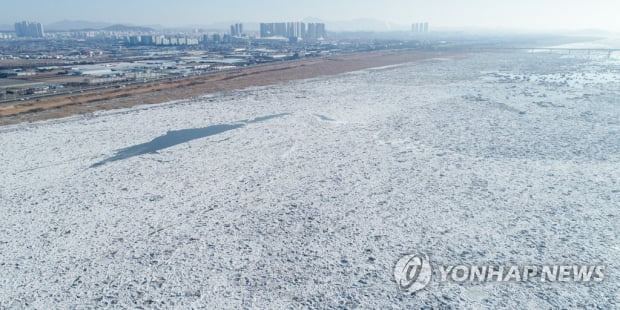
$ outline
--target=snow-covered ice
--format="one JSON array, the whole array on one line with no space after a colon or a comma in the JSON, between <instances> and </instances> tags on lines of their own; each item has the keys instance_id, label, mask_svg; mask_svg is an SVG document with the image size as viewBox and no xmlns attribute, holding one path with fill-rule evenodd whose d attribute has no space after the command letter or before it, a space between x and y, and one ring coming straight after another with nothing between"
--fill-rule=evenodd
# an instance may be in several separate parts
<instances>
[{"instance_id":1,"label":"snow-covered ice","mask_svg":"<svg viewBox=\"0 0 620 310\"><path fill-rule=\"evenodd\" d=\"M73 308L77 307L214 308L422 308L618 308L620 304L620 63L616 60L538 53L475 54L463 59L443 59L216 94L186 101L101 112L66 119L0 127L0 308ZM394 264L403 254L425 252L436 264L524 264L604 264L606 279L600 283L434 283L412 296L401 293L392 277Z\"/></svg>"}]
</instances>

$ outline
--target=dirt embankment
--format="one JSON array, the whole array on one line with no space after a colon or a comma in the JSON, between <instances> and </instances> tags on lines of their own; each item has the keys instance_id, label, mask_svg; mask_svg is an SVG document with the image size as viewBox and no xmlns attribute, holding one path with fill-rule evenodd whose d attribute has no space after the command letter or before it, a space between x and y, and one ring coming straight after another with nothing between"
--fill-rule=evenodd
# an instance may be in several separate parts
<instances>
[{"instance_id":1,"label":"dirt embankment","mask_svg":"<svg viewBox=\"0 0 620 310\"><path fill-rule=\"evenodd\" d=\"M0 106L0 125L12 124L22 122L59 118L77 114L90 113L99 110L106 110L130 107L135 105L160 103L172 100L184 99L215 92L232 90L253 86L264 86L292 80L310 78L341 73L375 67L406 63L437 57L456 56L437 52L403 51L381 51L383 52L364 53L290 62L277 63L228 72L193 77L172 81L165 81L136 85L130 85L124 88L113 88L62 96L50 97L8 105Z\"/></svg>"}]
</instances>

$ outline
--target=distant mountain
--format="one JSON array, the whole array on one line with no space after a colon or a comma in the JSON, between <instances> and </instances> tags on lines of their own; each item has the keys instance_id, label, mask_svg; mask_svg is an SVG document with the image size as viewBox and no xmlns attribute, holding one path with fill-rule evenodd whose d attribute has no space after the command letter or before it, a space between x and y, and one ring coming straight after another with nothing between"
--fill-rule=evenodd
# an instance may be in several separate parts
<instances>
[{"instance_id":1,"label":"distant mountain","mask_svg":"<svg viewBox=\"0 0 620 310\"><path fill-rule=\"evenodd\" d=\"M307 17L303 19L302 22L307 23L325 23L325 21L319 18L313 17Z\"/></svg>"},{"instance_id":2,"label":"distant mountain","mask_svg":"<svg viewBox=\"0 0 620 310\"><path fill-rule=\"evenodd\" d=\"M150 32L155 30L156 29L146 27L136 26L125 25L119 24L115 24L117 25L113 25L100 29L103 30L107 31L130 32Z\"/></svg>"},{"instance_id":3,"label":"distant mountain","mask_svg":"<svg viewBox=\"0 0 620 310\"><path fill-rule=\"evenodd\" d=\"M90 30L147 32L159 30L169 30L190 31L196 29L200 29L208 31L227 31L230 25L240 21L215 22L210 24L193 25L178 27L168 27L160 25L138 26L99 22L64 20L44 26L46 31ZM374 19L364 18L342 21L332 21L324 20L314 17L307 17L302 20L305 23L318 22L326 23L326 27L329 32L347 32L356 31L377 32L400 31L405 31L410 29L410 25L401 25ZM243 22L243 23L245 31L258 31L259 27L259 22ZM0 30L10 31L14 29L12 25L0 25ZM295 20L264 20L263 22L290 22Z\"/></svg>"},{"instance_id":4,"label":"distant mountain","mask_svg":"<svg viewBox=\"0 0 620 310\"><path fill-rule=\"evenodd\" d=\"M111 23L100 22L78 21L65 20L57 22L44 26L45 30L54 31L79 30L86 29L99 29L111 26Z\"/></svg>"},{"instance_id":5,"label":"distant mountain","mask_svg":"<svg viewBox=\"0 0 620 310\"><path fill-rule=\"evenodd\" d=\"M95 30L118 31L122 31L149 32L155 30L152 28L139 26L116 24L102 22L76 21L64 20L58 22L47 25L44 26L45 30L50 31L57 31L80 30Z\"/></svg>"},{"instance_id":6,"label":"distant mountain","mask_svg":"<svg viewBox=\"0 0 620 310\"><path fill-rule=\"evenodd\" d=\"M0 24L0 31L12 31L14 30L14 26L12 25L4 24Z\"/></svg>"},{"instance_id":7,"label":"distant mountain","mask_svg":"<svg viewBox=\"0 0 620 310\"><path fill-rule=\"evenodd\" d=\"M162 25L158 24L150 24L148 25L143 25L143 27L146 27L151 28L155 30L162 30L166 29L166 27Z\"/></svg>"},{"instance_id":8,"label":"distant mountain","mask_svg":"<svg viewBox=\"0 0 620 310\"><path fill-rule=\"evenodd\" d=\"M182 26L168 27L163 28L167 30L182 31L191 31L197 29L208 31L228 31L231 24L237 23L239 22L232 21L228 22L220 22L208 24L195 24ZM258 29L258 23L251 23L243 22L244 30L250 30L253 24L256 24L256 29Z\"/></svg>"}]
</instances>

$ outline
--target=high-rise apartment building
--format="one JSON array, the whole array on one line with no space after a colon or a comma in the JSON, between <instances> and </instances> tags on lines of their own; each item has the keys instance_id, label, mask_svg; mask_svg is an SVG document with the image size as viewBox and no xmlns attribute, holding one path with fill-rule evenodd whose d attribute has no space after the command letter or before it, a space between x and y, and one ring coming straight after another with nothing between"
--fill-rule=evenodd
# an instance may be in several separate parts
<instances>
[{"instance_id":1,"label":"high-rise apartment building","mask_svg":"<svg viewBox=\"0 0 620 310\"><path fill-rule=\"evenodd\" d=\"M231 37L239 37L243 36L243 24L239 23L237 23L235 24L230 26L230 33Z\"/></svg>"},{"instance_id":2,"label":"high-rise apartment building","mask_svg":"<svg viewBox=\"0 0 620 310\"><path fill-rule=\"evenodd\" d=\"M15 23L15 32L17 37L31 37L40 38L45 36L44 32L43 27L41 23L35 22L22 21L22 22Z\"/></svg>"},{"instance_id":3,"label":"high-rise apartment building","mask_svg":"<svg viewBox=\"0 0 620 310\"><path fill-rule=\"evenodd\" d=\"M428 33L429 31L429 23L427 22L423 22L421 23L416 23L412 24L412 32L415 33Z\"/></svg>"},{"instance_id":4,"label":"high-rise apartment building","mask_svg":"<svg viewBox=\"0 0 620 310\"><path fill-rule=\"evenodd\" d=\"M321 39L326 37L326 28L324 23L312 23L306 24L302 22L289 22L287 23L260 23L260 36L264 38L269 37L283 37L310 40L314 40Z\"/></svg>"},{"instance_id":5,"label":"high-rise apartment building","mask_svg":"<svg viewBox=\"0 0 620 310\"><path fill-rule=\"evenodd\" d=\"M313 40L321 39L326 37L326 31L325 24L323 23L308 23L307 31L305 36L304 39Z\"/></svg>"}]
</instances>

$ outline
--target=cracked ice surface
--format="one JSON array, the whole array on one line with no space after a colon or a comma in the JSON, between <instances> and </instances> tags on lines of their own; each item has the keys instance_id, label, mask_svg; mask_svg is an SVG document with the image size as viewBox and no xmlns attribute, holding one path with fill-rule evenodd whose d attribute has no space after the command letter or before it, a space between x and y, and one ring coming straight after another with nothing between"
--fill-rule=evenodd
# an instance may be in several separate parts
<instances>
[{"instance_id":1,"label":"cracked ice surface","mask_svg":"<svg viewBox=\"0 0 620 310\"><path fill-rule=\"evenodd\" d=\"M0 128L0 277L0 307L71 308L77 306L155 307L268 308L294 307L345 308L455 307L462 308L613 308L619 306L620 108L620 66L618 61L526 53L477 55L457 60L443 59L207 96L198 99ZM545 264L605 264L606 278L602 283L577 284L521 283L488 284L435 282L412 297L400 293L392 277L394 264L404 253L426 252L434 264L540 265Z\"/></svg>"}]
</instances>

